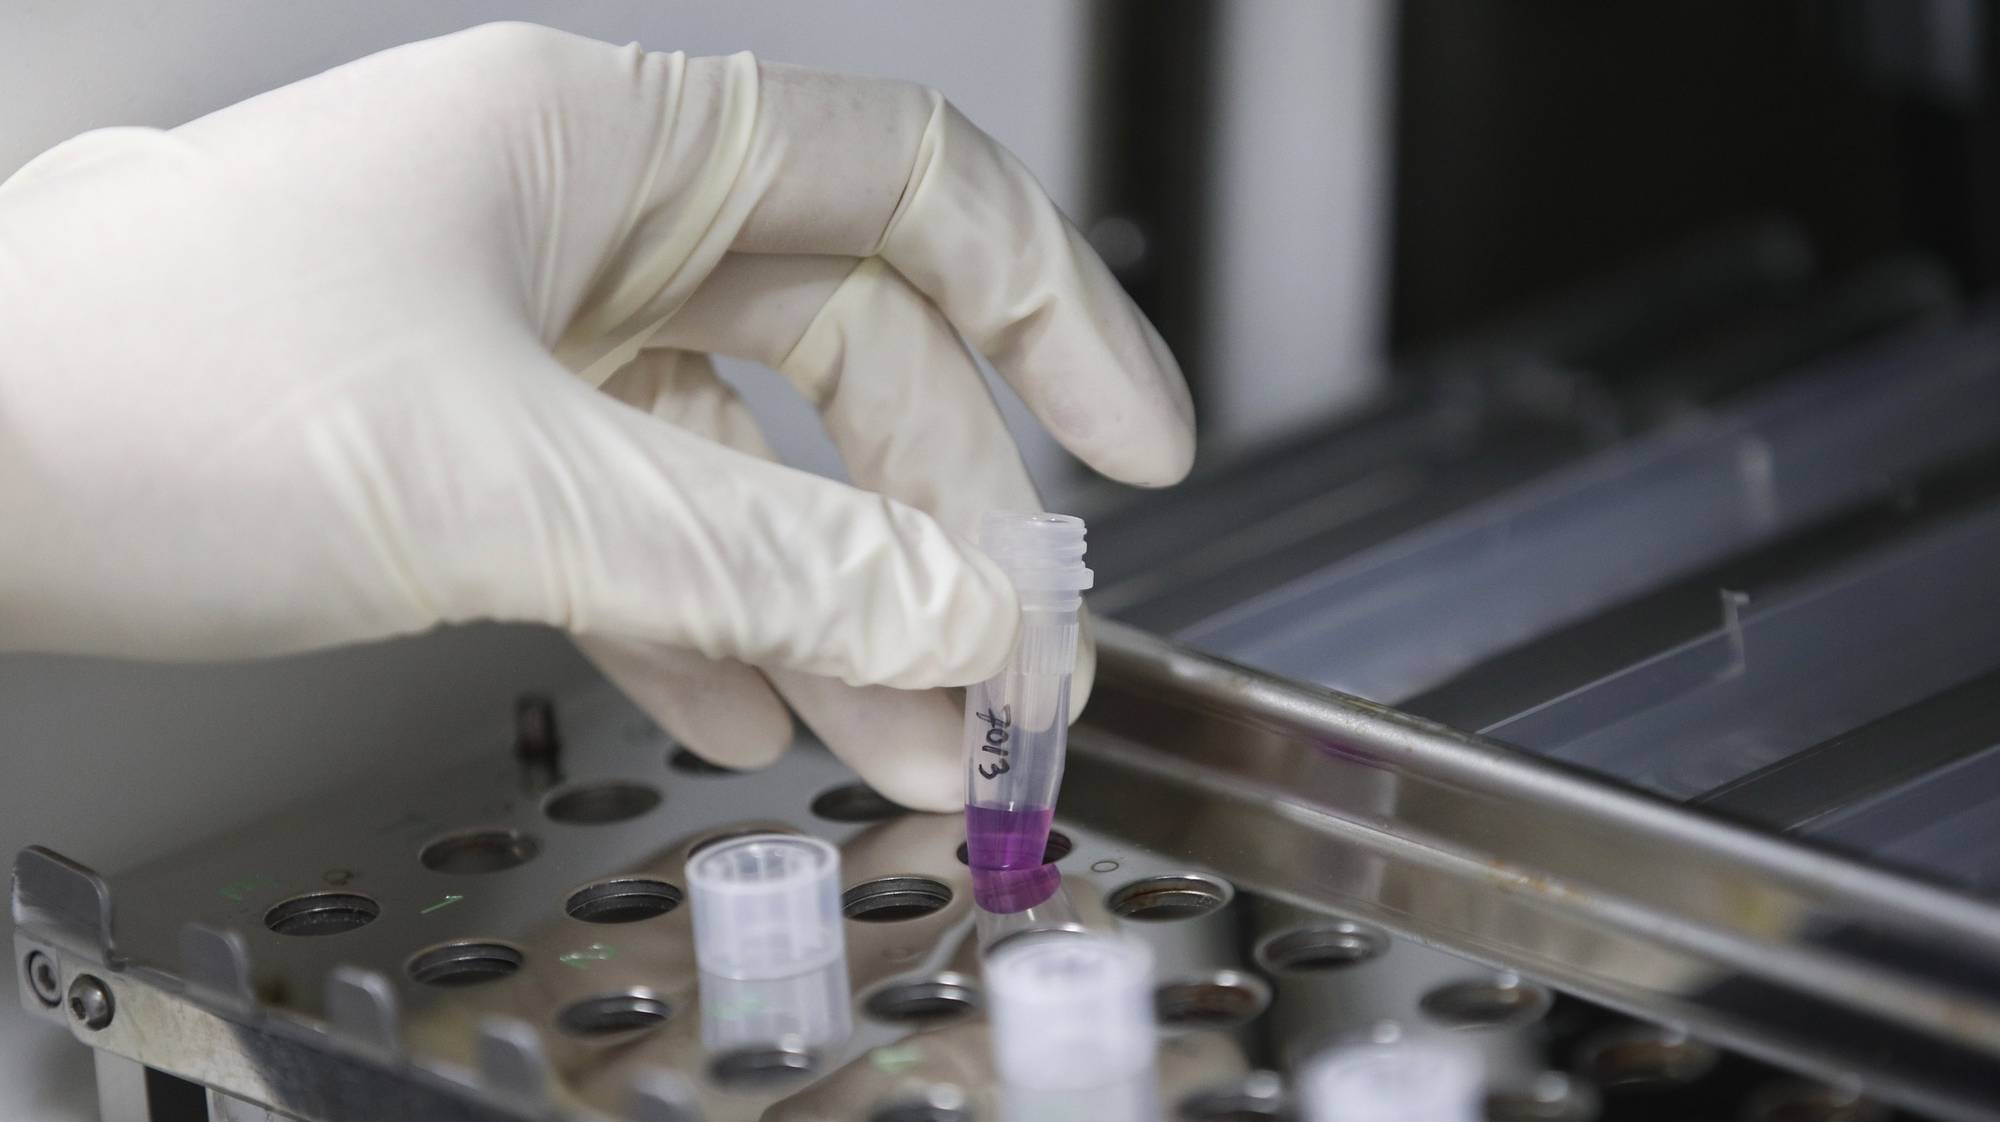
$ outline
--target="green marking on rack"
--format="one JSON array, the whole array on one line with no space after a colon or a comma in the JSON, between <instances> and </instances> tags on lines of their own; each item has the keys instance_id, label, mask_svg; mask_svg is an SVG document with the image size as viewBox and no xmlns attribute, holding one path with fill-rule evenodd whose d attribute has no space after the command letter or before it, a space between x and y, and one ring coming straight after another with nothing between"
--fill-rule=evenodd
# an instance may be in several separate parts
<instances>
[{"instance_id":1,"label":"green marking on rack","mask_svg":"<svg viewBox=\"0 0 2000 1122\"><path fill-rule=\"evenodd\" d=\"M229 883L218 889L218 894L225 898L239 903L244 901L248 895L262 888L271 887L276 883L269 876L255 875Z\"/></svg>"},{"instance_id":2,"label":"green marking on rack","mask_svg":"<svg viewBox=\"0 0 2000 1122\"><path fill-rule=\"evenodd\" d=\"M558 957L558 961L565 965L581 969L590 961L603 961L615 957L616 952L614 947L599 943L593 943L582 950L567 952Z\"/></svg>"},{"instance_id":3,"label":"green marking on rack","mask_svg":"<svg viewBox=\"0 0 2000 1122\"><path fill-rule=\"evenodd\" d=\"M447 894L440 900L420 910L420 914L427 914L461 901L464 897L459 894Z\"/></svg>"},{"instance_id":4,"label":"green marking on rack","mask_svg":"<svg viewBox=\"0 0 2000 1122\"><path fill-rule=\"evenodd\" d=\"M923 1051L920 1045L906 1044L897 1046L881 1047L871 1050L870 1059L871 1065L883 1074L896 1075L921 1062L923 1058Z\"/></svg>"}]
</instances>

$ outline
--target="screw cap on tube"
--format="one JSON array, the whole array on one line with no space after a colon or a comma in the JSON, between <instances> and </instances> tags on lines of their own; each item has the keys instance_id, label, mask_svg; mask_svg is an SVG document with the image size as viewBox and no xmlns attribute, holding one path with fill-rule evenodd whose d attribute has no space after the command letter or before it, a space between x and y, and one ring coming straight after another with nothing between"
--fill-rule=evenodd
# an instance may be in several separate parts
<instances>
[{"instance_id":1,"label":"screw cap on tube","mask_svg":"<svg viewBox=\"0 0 2000 1122\"><path fill-rule=\"evenodd\" d=\"M1114 1085L1152 1071L1156 1044L1149 949L1137 942L1100 935L1051 933L1012 938L986 961L984 970L997 1069L1003 1084L1024 1088L1078 1089Z\"/></svg>"},{"instance_id":2,"label":"screw cap on tube","mask_svg":"<svg viewBox=\"0 0 2000 1122\"><path fill-rule=\"evenodd\" d=\"M1092 587L1094 575L1084 564L1086 526L1082 520L1072 516L1048 513L989 512L982 518L978 538L979 547L1009 576L1018 591L1025 593L1077 593Z\"/></svg>"},{"instance_id":3,"label":"screw cap on tube","mask_svg":"<svg viewBox=\"0 0 2000 1122\"><path fill-rule=\"evenodd\" d=\"M699 850L686 865L698 969L723 978L746 980L779 978L819 969L844 959L843 919L840 904L840 862L838 849L822 839L769 832L730 839Z\"/></svg>"},{"instance_id":4,"label":"screw cap on tube","mask_svg":"<svg viewBox=\"0 0 2000 1122\"><path fill-rule=\"evenodd\" d=\"M1478 1053L1456 1042L1434 1037L1337 1047L1309 1061L1299 1079L1305 1122L1478 1122L1483 1117L1482 1066Z\"/></svg>"}]
</instances>

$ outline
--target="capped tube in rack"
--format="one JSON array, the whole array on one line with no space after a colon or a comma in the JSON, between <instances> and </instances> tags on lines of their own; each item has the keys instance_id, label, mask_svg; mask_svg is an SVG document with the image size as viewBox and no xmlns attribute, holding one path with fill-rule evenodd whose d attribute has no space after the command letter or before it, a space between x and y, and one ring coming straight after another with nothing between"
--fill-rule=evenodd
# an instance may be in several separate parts
<instances>
[{"instance_id":1,"label":"capped tube in rack","mask_svg":"<svg viewBox=\"0 0 2000 1122\"><path fill-rule=\"evenodd\" d=\"M1069 690L1075 665L1081 592L1091 586L1094 577L1084 564L1085 526L1079 518L1049 513L988 513L980 526L979 546L1006 573L1016 589L1022 615L1016 641L1007 665L994 677L967 689L965 725L967 780L966 802L968 859L973 869L1031 869L1042 864L1063 770L1069 717Z\"/></svg>"},{"instance_id":2,"label":"capped tube in rack","mask_svg":"<svg viewBox=\"0 0 2000 1122\"><path fill-rule=\"evenodd\" d=\"M686 870L698 967L702 973L735 980L758 980L791 977L844 961L844 934L840 898L840 855L834 845L817 838L768 832L729 839L699 850L687 863Z\"/></svg>"},{"instance_id":3,"label":"capped tube in rack","mask_svg":"<svg viewBox=\"0 0 2000 1122\"><path fill-rule=\"evenodd\" d=\"M1007 1120L1088 1118L1096 1122L1151 1122L1158 1117L1155 1064L1156 1030L1153 1007L1150 951L1142 943L1103 935L1056 932L1010 938L986 960L984 970L996 1063Z\"/></svg>"},{"instance_id":4,"label":"capped tube in rack","mask_svg":"<svg viewBox=\"0 0 2000 1122\"><path fill-rule=\"evenodd\" d=\"M1480 1122L1484 1116L1481 1059L1474 1050L1454 1040L1421 1037L1335 1047L1309 1060L1298 1078L1305 1122Z\"/></svg>"}]
</instances>

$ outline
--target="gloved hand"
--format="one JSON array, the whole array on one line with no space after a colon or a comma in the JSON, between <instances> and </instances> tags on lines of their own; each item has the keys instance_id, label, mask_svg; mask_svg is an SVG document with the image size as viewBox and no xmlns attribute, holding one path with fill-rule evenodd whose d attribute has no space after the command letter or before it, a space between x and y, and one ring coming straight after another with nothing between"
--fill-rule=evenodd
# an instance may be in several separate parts
<instances>
[{"instance_id":1,"label":"gloved hand","mask_svg":"<svg viewBox=\"0 0 2000 1122\"><path fill-rule=\"evenodd\" d=\"M1019 163L927 89L726 58L649 54L534 27L502 24L390 50L169 130L94 131L49 151L0 186L0 646L182 659L260 655L413 632L450 620L539 621L568 629L611 676L696 752L732 767L768 762L791 738L781 693L833 748L890 797L937 809L960 801L959 714L937 687L984 678L1005 659L1016 609L1009 585L965 539L981 510L1039 505L960 334L988 356L1055 436L1098 471L1140 485L1170 484L1188 469L1193 437L1187 392L1159 339ZM817 405L857 487L772 464L753 423L702 352L737 354L777 368Z\"/></svg>"}]
</instances>

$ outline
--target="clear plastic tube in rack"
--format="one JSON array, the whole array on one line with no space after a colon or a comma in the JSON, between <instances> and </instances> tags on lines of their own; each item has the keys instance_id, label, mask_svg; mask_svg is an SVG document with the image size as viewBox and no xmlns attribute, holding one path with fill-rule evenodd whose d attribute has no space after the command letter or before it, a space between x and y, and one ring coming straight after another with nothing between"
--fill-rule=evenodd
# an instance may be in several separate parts
<instances>
[{"instance_id":1,"label":"clear plastic tube in rack","mask_svg":"<svg viewBox=\"0 0 2000 1122\"><path fill-rule=\"evenodd\" d=\"M1482 1061L1477 1053L1462 1042L1438 1037L1403 1038L1398 1034L1388 1039L1336 1047L1309 1060L1297 1077L1305 1122L1479 1122L1483 1118Z\"/></svg>"},{"instance_id":2,"label":"clear plastic tube in rack","mask_svg":"<svg viewBox=\"0 0 2000 1122\"><path fill-rule=\"evenodd\" d=\"M1054 932L1082 933L1088 930L1065 887L1058 867L1052 863L1028 870L971 870L977 908L974 913L976 940L983 953L1007 940L1031 934Z\"/></svg>"},{"instance_id":3,"label":"clear plastic tube in rack","mask_svg":"<svg viewBox=\"0 0 2000 1122\"><path fill-rule=\"evenodd\" d=\"M984 972L1003 1122L1155 1122L1159 1118L1151 951L1142 943L1103 935L1049 932L1009 939L985 959Z\"/></svg>"},{"instance_id":4,"label":"clear plastic tube in rack","mask_svg":"<svg viewBox=\"0 0 2000 1122\"><path fill-rule=\"evenodd\" d=\"M692 912L704 1045L714 1051L793 1038L813 1047L843 1040L851 1031L851 1007L840 900L840 854L823 839L767 832L728 839L699 850L689 859L685 872Z\"/></svg>"},{"instance_id":5,"label":"clear plastic tube in rack","mask_svg":"<svg viewBox=\"0 0 2000 1122\"><path fill-rule=\"evenodd\" d=\"M968 861L976 869L1028 869L1042 865L1063 770L1069 719L1069 686L1075 663L1081 592L1092 585L1092 573L1083 564L1085 529L1082 520L1065 515L992 513L982 521L978 544L1014 583L1021 609L1020 627L1009 662L999 675L968 688L966 701L967 781L966 801Z\"/></svg>"}]
</instances>

